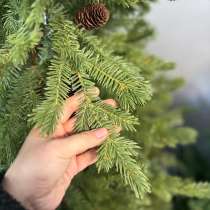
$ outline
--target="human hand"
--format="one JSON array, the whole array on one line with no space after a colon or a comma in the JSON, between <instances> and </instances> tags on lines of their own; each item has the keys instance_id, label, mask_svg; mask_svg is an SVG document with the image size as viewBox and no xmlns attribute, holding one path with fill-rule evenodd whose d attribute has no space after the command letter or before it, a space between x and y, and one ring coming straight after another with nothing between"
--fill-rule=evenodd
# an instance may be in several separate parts
<instances>
[{"instance_id":1,"label":"human hand","mask_svg":"<svg viewBox=\"0 0 210 210\"><path fill-rule=\"evenodd\" d=\"M75 117L71 117L74 112L77 111L84 95L81 93L68 98L63 109L63 114L53 135L46 137L42 137L38 128L35 128L30 132L17 157L6 173L3 182L4 189L25 207L30 210L53 210L57 208L61 202L64 196L66 191L70 184L73 177L78 173L97 161L97 147L102 144L109 135L106 127L77 134L72 134L76 119ZM109 99L104 102L116 107L115 100ZM96 95L99 95L99 90L95 88Z\"/></svg>"}]
</instances>

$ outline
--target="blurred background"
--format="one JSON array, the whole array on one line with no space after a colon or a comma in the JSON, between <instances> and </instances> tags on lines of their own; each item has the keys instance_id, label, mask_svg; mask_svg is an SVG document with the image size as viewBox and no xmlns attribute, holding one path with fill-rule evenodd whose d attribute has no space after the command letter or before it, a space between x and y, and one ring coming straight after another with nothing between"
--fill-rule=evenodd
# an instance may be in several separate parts
<instances>
[{"instance_id":1,"label":"blurred background","mask_svg":"<svg viewBox=\"0 0 210 210\"><path fill-rule=\"evenodd\" d=\"M156 38L148 44L148 50L157 54L167 59L175 61L177 64L177 68L175 74L183 76L187 82L185 89L180 93L180 97L184 96L185 99L194 104L200 103L200 101L210 102L210 50L210 0L177 0L173 1L161 0L159 2L153 5L152 9L147 18L155 27L156 31Z\"/></svg>"},{"instance_id":2,"label":"blurred background","mask_svg":"<svg viewBox=\"0 0 210 210\"><path fill-rule=\"evenodd\" d=\"M181 76L185 79L186 83L185 87L175 94L175 99L174 106L186 106L185 113L186 124L198 130L199 132L198 142L194 145L185 147L183 153L183 147L179 147L176 151L179 160L183 163L185 170L178 172L185 176L191 176L198 180L210 180L210 96L210 0L178 0L174 1L162 0L157 3L153 4L151 11L147 16L147 20L153 25L156 31L155 38L149 42L147 49L148 51L159 55L163 58L174 61L177 65L176 70L169 76ZM176 209L186 209L184 205L185 199L177 198L175 200ZM209 207L205 207L204 210L209 209Z\"/></svg>"}]
</instances>

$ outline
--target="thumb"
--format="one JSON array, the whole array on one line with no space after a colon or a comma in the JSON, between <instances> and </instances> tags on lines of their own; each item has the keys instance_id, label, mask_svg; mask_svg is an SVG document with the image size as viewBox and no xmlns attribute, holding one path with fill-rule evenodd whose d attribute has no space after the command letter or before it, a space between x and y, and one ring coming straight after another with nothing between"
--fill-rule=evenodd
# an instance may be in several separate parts
<instances>
[{"instance_id":1,"label":"thumb","mask_svg":"<svg viewBox=\"0 0 210 210\"><path fill-rule=\"evenodd\" d=\"M57 145L56 143L57 148L56 150L63 156L69 158L73 155L77 155L82 153L88 150L98 146L102 144L106 139L108 136L108 130L105 128L100 128L94 130L88 131L73 135L72 136L57 140Z\"/></svg>"}]
</instances>

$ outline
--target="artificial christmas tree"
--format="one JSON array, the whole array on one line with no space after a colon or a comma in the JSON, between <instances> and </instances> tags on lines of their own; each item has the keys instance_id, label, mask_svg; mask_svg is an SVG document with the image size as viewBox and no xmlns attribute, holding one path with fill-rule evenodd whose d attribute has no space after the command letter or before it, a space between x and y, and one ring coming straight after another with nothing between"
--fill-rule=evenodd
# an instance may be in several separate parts
<instances>
[{"instance_id":1,"label":"artificial christmas tree","mask_svg":"<svg viewBox=\"0 0 210 210\"><path fill-rule=\"evenodd\" d=\"M143 48L146 39L153 31L142 18L143 13L149 9L149 2L141 1L123 0L119 1L111 0L105 2L82 0L78 1L38 0L0 0L1 37L0 64L1 69L0 90L0 133L1 165L8 166L15 157L25 137L32 126L37 125L41 130L43 135L50 134L55 130L65 100L71 94L81 92L85 93L85 100L76 114L77 118L75 132L83 131L100 127L107 127L110 132L110 138L99 148L97 168L92 167L80 175L74 182L61 207L63 209L105 209L113 210L122 209L149 209L170 208L173 195L177 194L207 198L210 190L209 184L196 184L190 181L168 175L167 168L174 156L164 151L164 147L173 147L180 143L184 144L191 143L195 140L196 134L194 130L182 126L182 118L179 110L169 111L172 96L171 92L179 86L180 80L168 80L157 72L161 70L166 70L172 67L171 63L166 63L157 58L144 53ZM117 109L103 103L102 98L112 97L117 100L119 105ZM96 84L101 90L101 97L93 97L89 91ZM104 28L88 32L85 30L94 29L104 26L110 16L108 10L111 14L110 22ZM121 136L114 131L116 126L123 127L123 132ZM148 102L153 94L152 102ZM127 10L124 6L130 6ZM146 194L152 190L152 194ZM125 187L124 183L130 187ZM135 192L135 197L131 190Z\"/></svg>"}]
</instances>

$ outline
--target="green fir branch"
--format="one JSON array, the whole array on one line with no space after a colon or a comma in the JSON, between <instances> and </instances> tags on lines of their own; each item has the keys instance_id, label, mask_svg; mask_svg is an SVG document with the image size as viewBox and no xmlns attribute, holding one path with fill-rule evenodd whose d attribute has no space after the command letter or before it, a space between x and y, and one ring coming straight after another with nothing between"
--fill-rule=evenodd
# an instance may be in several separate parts
<instances>
[{"instance_id":1,"label":"green fir branch","mask_svg":"<svg viewBox=\"0 0 210 210\"><path fill-rule=\"evenodd\" d=\"M2 52L1 57L3 56L3 58L7 58L7 60L3 62L14 64L12 65L16 66L23 65L27 62L29 52L39 43L43 34L41 30L41 24L45 22L45 11L50 2L50 0L45 1L37 0L32 4L30 14L26 19L23 25L17 32L12 34L8 36L6 44L6 49L8 49L8 51L6 55ZM0 61L4 59L0 58Z\"/></svg>"},{"instance_id":2,"label":"green fir branch","mask_svg":"<svg viewBox=\"0 0 210 210\"><path fill-rule=\"evenodd\" d=\"M6 33L6 35L9 35L15 33L23 26L24 22L27 17L29 12L31 12L30 9L31 0L21 0L23 1L17 0L9 0L4 6L6 10L6 12L3 17L3 21L4 21L3 27Z\"/></svg>"},{"instance_id":3,"label":"green fir branch","mask_svg":"<svg viewBox=\"0 0 210 210\"><path fill-rule=\"evenodd\" d=\"M37 126L41 128L42 133L48 134L52 133L55 129L57 123L62 113L62 108L65 100L68 96L69 91L70 91L72 71L70 66L67 65L68 61L68 56L65 51L65 46L62 46L66 43L62 41L62 36L58 30L54 35L53 39L52 48L55 54L52 59L49 68L47 75L47 82L45 90L45 99L34 111L32 120ZM62 45L59 44L62 43Z\"/></svg>"},{"instance_id":4,"label":"green fir branch","mask_svg":"<svg viewBox=\"0 0 210 210\"><path fill-rule=\"evenodd\" d=\"M12 83L10 88L7 92L7 96L4 105L4 111L0 115L0 150L1 152L0 163L8 166L12 162L16 156L19 149L22 144L24 139L27 135L31 127L27 122L28 118L28 114L32 113L32 110L38 103L40 99L39 93L40 83L40 70L34 67L26 69L20 71L23 73L19 75Z\"/></svg>"},{"instance_id":5,"label":"green fir branch","mask_svg":"<svg viewBox=\"0 0 210 210\"><path fill-rule=\"evenodd\" d=\"M175 176L171 176L162 174L162 175L155 178L154 177L153 186L153 190L156 195L167 202L171 200L174 195L180 195L189 197L200 198L200 199L209 198L210 190L210 184L206 182L195 182L189 179L184 179L180 177Z\"/></svg>"},{"instance_id":6,"label":"green fir branch","mask_svg":"<svg viewBox=\"0 0 210 210\"><path fill-rule=\"evenodd\" d=\"M84 92L86 96L86 99L81 106L76 116L77 117L77 121L75 130L78 131L87 130L100 127L106 127L110 129L111 135L104 144L100 147L98 156L99 158L97 165L99 172L103 170L107 172L114 166L120 174L125 183L129 185L134 192L137 197L143 197L144 193L150 191L150 186L146 177L141 168L133 157L137 155L136 149L140 149L139 148L136 143L130 140L123 137L120 137L115 133L114 128L116 127L114 118L118 117L117 122L119 119L120 115L124 116L119 111L113 112L113 109L109 106L104 105L101 101L92 102L91 98ZM84 84L82 76L80 79L80 83L84 90L88 88ZM130 120L131 116L126 116L126 121ZM125 120L121 117L120 122ZM113 118L113 114L119 115L114 117ZM109 112L107 114L107 107Z\"/></svg>"},{"instance_id":7,"label":"green fir branch","mask_svg":"<svg viewBox=\"0 0 210 210\"><path fill-rule=\"evenodd\" d=\"M126 139L123 137L118 137L114 135L110 137L109 137L107 141L103 144L99 150L99 158L97 164L97 165L99 172L102 170L108 172L114 165L116 169L120 174L125 184L128 184L134 192L137 198L141 197L142 199L146 192L150 192L150 185L147 178L144 173L142 169L133 157L137 155L136 151L134 150L139 149L139 148L136 143L130 140L131 139Z\"/></svg>"},{"instance_id":8,"label":"green fir branch","mask_svg":"<svg viewBox=\"0 0 210 210\"><path fill-rule=\"evenodd\" d=\"M95 63L94 67L87 69L88 73L97 83L106 88L107 91L118 99L118 101L123 109L128 110L134 110L138 104L145 104L149 99L150 101L152 91L150 86L148 82L144 80L144 79L139 73L139 69L134 65L129 63L117 56L113 55L111 51L107 49L107 47L102 44L96 37L88 35L79 30L75 30L81 41L82 46L84 45L87 51L93 51L95 60L93 59ZM112 93L115 92L115 94Z\"/></svg>"},{"instance_id":9,"label":"green fir branch","mask_svg":"<svg viewBox=\"0 0 210 210\"><path fill-rule=\"evenodd\" d=\"M197 183L187 179L183 179L178 177L169 177L171 178L167 179L167 182L171 188L170 190L173 194L180 195L197 198L203 199L205 198L209 198L210 192L210 184L206 182L197 182ZM170 183L173 183L171 186Z\"/></svg>"},{"instance_id":10,"label":"green fir branch","mask_svg":"<svg viewBox=\"0 0 210 210\"><path fill-rule=\"evenodd\" d=\"M113 108L112 106L105 104L102 100L98 100L93 103L85 103L81 106L81 110L77 115L78 119L80 119L80 120L77 124L76 130L79 131L83 131L85 126L87 131L88 128L95 128L97 124L98 121L105 120L108 122L112 122L112 126L116 127L120 127L123 129L134 132L136 131L135 126L139 124L138 119L128 113L123 111L118 108ZM86 121L84 120L87 119Z\"/></svg>"}]
</instances>

